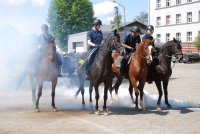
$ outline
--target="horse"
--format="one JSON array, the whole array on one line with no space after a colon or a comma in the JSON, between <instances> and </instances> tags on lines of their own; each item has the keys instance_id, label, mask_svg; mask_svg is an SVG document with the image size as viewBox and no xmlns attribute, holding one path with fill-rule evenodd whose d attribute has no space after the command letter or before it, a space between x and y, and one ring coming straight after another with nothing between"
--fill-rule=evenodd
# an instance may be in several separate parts
<instances>
[{"instance_id":1,"label":"horse","mask_svg":"<svg viewBox=\"0 0 200 134\"><path fill-rule=\"evenodd\" d=\"M28 73L29 71L29 77L31 85L32 91L32 100L35 105L35 112L40 112L39 107L39 100L42 94L42 89L44 81L50 81L52 84L52 94L51 92L52 99L52 103L53 111L56 112L58 111L56 107L55 106L55 90L57 83L59 72L59 68L58 63L56 60L56 50L55 41L54 43L55 38L53 38L53 39L49 41L45 39L47 43L47 51L39 66L40 67L37 67L35 66L38 61L32 62L32 64L29 64ZM36 94L36 88L37 90L37 97Z\"/></svg>"},{"instance_id":2,"label":"horse","mask_svg":"<svg viewBox=\"0 0 200 134\"><path fill-rule=\"evenodd\" d=\"M168 87L169 79L172 73L171 63L172 59L172 55L176 55L174 56L180 61L182 58L182 52L181 41L179 41L174 38L174 39L166 43L162 46L158 55L158 64L150 68L149 73L150 78L154 81L155 81L156 86L158 90L159 95L157 103L157 110L160 111L161 109L161 105L160 107L161 101L161 100L162 94L163 96L161 81L163 84L163 86L165 98L165 104L166 104L168 108L172 108L171 104L168 101Z\"/></svg>"},{"instance_id":3,"label":"horse","mask_svg":"<svg viewBox=\"0 0 200 134\"><path fill-rule=\"evenodd\" d=\"M136 95L135 106L136 111L138 108L138 96L140 93L140 105L143 109L144 108L143 105L142 100L143 102L143 90L146 80L146 78L148 70L147 64L150 64L152 60L151 53L149 46L151 45L152 41L147 39L148 40L143 40L137 47L136 51L133 53L131 53L130 62L130 63L128 66L127 72L124 78L120 75L120 69L113 64L112 65L112 70L115 75L117 78L117 80L115 84L112 88L113 90L114 88L117 95L118 93L118 89L121 84L123 79L125 79L123 78L129 79L129 91L132 101L133 104L134 102L133 95L133 89L134 87L135 97ZM113 57L115 59L117 58L119 54L114 54ZM139 81L138 87L137 85L137 81ZM112 98L112 92L111 94L111 100ZM139 92L138 90L139 88Z\"/></svg>"},{"instance_id":4,"label":"horse","mask_svg":"<svg viewBox=\"0 0 200 134\"><path fill-rule=\"evenodd\" d=\"M91 68L89 78L90 82L90 86L89 90L90 94L90 107L91 111L93 109L92 100L92 94L93 86L95 89L95 95L96 103L95 110L95 114L98 115L100 114L98 107L99 93L99 87L100 83L104 83L104 98L103 113L106 115L108 115L106 103L107 99L107 95L108 89L111 90L112 86L112 61L113 63L112 55L112 51L116 45L116 39L114 36L110 35L105 39L98 49L98 51ZM85 69L84 65L86 64L83 64L83 66L81 69L77 70L78 78L79 76L79 81L80 83L79 88L75 95L75 97L77 97L79 93L80 91L82 95L82 106L83 110L85 110L84 91L85 73L84 73L86 69Z\"/></svg>"}]
</instances>

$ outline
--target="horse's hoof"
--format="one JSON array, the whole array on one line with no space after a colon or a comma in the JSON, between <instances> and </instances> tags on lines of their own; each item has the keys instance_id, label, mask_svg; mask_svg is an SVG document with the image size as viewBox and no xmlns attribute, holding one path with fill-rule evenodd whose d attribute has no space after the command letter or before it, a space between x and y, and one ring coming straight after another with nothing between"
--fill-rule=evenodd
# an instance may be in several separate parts
<instances>
[{"instance_id":1,"label":"horse's hoof","mask_svg":"<svg viewBox=\"0 0 200 134\"><path fill-rule=\"evenodd\" d=\"M90 111L93 111L94 109L93 104L90 104Z\"/></svg>"},{"instance_id":2,"label":"horse's hoof","mask_svg":"<svg viewBox=\"0 0 200 134\"><path fill-rule=\"evenodd\" d=\"M108 111L104 111L103 115L104 114L106 116L108 116L108 114L109 116Z\"/></svg>"},{"instance_id":3,"label":"horse's hoof","mask_svg":"<svg viewBox=\"0 0 200 134\"><path fill-rule=\"evenodd\" d=\"M172 106L170 104L166 104L168 109L172 109Z\"/></svg>"},{"instance_id":4,"label":"horse's hoof","mask_svg":"<svg viewBox=\"0 0 200 134\"><path fill-rule=\"evenodd\" d=\"M100 115L100 111L95 111L95 115Z\"/></svg>"},{"instance_id":5,"label":"horse's hoof","mask_svg":"<svg viewBox=\"0 0 200 134\"><path fill-rule=\"evenodd\" d=\"M51 109L54 111L52 112L56 112L60 111L56 108Z\"/></svg>"},{"instance_id":6,"label":"horse's hoof","mask_svg":"<svg viewBox=\"0 0 200 134\"><path fill-rule=\"evenodd\" d=\"M85 105L82 106L82 111L85 111L86 109Z\"/></svg>"},{"instance_id":7,"label":"horse's hoof","mask_svg":"<svg viewBox=\"0 0 200 134\"><path fill-rule=\"evenodd\" d=\"M159 112L163 110L161 108L158 104L157 109L158 113Z\"/></svg>"},{"instance_id":8,"label":"horse's hoof","mask_svg":"<svg viewBox=\"0 0 200 134\"><path fill-rule=\"evenodd\" d=\"M37 108L33 111L35 112L39 112L41 111Z\"/></svg>"},{"instance_id":9,"label":"horse's hoof","mask_svg":"<svg viewBox=\"0 0 200 134\"><path fill-rule=\"evenodd\" d=\"M137 105L134 110L137 111L139 111L139 107Z\"/></svg>"}]
</instances>

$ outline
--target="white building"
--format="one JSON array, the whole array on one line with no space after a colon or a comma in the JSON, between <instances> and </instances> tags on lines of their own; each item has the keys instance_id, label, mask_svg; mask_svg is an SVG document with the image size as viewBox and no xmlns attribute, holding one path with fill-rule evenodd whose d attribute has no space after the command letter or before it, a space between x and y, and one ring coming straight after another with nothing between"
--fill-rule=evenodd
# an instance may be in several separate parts
<instances>
[{"instance_id":1,"label":"white building","mask_svg":"<svg viewBox=\"0 0 200 134\"><path fill-rule=\"evenodd\" d=\"M191 53L197 53L197 51L195 48L193 43L195 39L200 33L200 0L149 0L149 24L153 25L155 27L154 34L153 36L158 39L156 44L161 44L173 39L174 36L177 39L182 41L183 51L184 52L188 51L188 50L193 52Z\"/></svg>"}]
</instances>

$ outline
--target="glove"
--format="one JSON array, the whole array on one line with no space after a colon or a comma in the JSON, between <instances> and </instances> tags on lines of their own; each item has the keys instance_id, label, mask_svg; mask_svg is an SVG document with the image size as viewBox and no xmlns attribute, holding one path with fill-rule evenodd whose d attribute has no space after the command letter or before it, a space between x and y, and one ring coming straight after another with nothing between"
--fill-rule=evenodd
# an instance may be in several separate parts
<instances>
[{"instance_id":1,"label":"glove","mask_svg":"<svg viewBox=\"0 0 200 134\"><path fill-rule=\"evenodd\" d=\"M95 44L95 46L94 47L98 49L100 48L100 46Z\"/></svg>"},{"instance_id":2,"label":"glove","mask_svg":"<svg viewBox=\"0 0 200 134\"><path fill-rule=\"evenodd\" d=\"M131 47L131 51L135 51L135 48Z\"/></svg>"}]
</instances>

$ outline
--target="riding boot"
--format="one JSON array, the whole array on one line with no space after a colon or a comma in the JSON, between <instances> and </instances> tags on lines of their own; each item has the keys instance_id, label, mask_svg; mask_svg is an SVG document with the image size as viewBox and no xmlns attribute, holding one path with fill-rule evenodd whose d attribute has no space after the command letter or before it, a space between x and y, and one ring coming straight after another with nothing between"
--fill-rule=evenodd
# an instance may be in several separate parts
<instances>
[{"instance_id":1,"label":"riding boot","mask_svg":"<svg viewBox=\"0 0 200 134\"><path fill-rule=\"evenodd\" d=\"M89 75L90 71L91 71L93 62L97 52L97 48L93 48L92 50L88 52L88 54L89 52L88 57L86 61L86 74Z\"/></svg>"},{"instance_id":2,"label":"riding boot","mask_svg":"<svg viewBox=\"0 0 200 134\"><path fill-rule=\"evenodd\" d=\"M126 59L123 59L121 62L120 74L121 76L125 76L126 72L126 68L127 64L126 66L127 62L126 64Z\"/></svg>"},{"instance_id":3,"label":"riding boot","mask_svg":"<svg viewBox=\"0 0 200 134\"><path fill-rule=\"evenodd\" d=\"M151 65L148 65L148 69L147 80L146 81L150 84L154 83L152 82L151 73L152 68Z\"/></svg>"}]
</instances>

